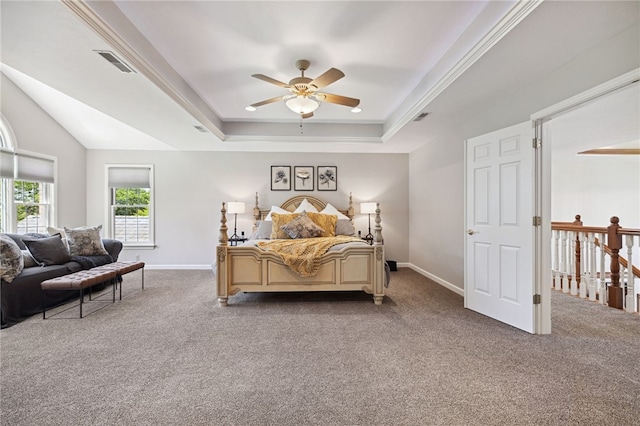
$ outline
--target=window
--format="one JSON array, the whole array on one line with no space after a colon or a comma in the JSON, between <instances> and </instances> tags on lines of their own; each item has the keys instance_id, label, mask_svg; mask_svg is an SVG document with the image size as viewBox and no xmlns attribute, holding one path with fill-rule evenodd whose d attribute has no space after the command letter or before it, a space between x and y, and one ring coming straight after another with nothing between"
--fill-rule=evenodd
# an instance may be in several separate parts
<instances>
[{"instance_id":1,"label":"window","mask_svg":"<svg viewBox=\"0 0 640 426\"><path fill-rule=\"evenodd\" d=\"M107 165L107 170L109 217L109 228L110 236L121 241L127 246L154 246L153 207L153 165Z\"/></svg>"},{"instance_id":2,"label":"window","mask_svg":"<svg viewBox=\"0 0 640 426\"><path fill-rule=\"evenodd\" d=\"M35 232L40 233L47 233L47 227L53 225L53 214L55 161L38 155L12 151L10 132L4 122L0 120L0 231L4 232L25 233Z\"/></svg>"}]
</instances>

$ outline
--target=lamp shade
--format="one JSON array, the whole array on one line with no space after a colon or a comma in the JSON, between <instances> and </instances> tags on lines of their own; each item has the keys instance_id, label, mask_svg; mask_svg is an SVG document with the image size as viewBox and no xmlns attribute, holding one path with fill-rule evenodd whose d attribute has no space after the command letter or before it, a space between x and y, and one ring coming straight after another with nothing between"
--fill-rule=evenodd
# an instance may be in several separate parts
<instances>
[{"instance_id":1,"label":"lamp shade","mask_svg":"<svg viewBox=\"0 0 640 426\"><path fill-rule=\"evenodd\" d=\"M307 97L301 96L297 96L286 101L286 106L293 111L299 114L306 114L310 113L314 111L319 107L319 103Z\"/></svg>"},{"instance_id":2,"label":"lamp shade","mask_svg":"<svg viewBox=\"0 0 640 426\"><path fill-rule=\"evenodd\" d=\"M228 208L227 211L230 214L241 214L245 213L245 203L243 202L228 202L227 205Z\"/></svg>"},{"instance_id":3,"label":"lamp shade","mask_svg":"<svg viewBox=\"0 0 640 426\"><path fill-rule=\"evenodd\" d=\"M372 202L365 202L360 204L361 215L362 214L373 214L376 212L377 204L378 203Z\"/></svg>"}]
</instances>

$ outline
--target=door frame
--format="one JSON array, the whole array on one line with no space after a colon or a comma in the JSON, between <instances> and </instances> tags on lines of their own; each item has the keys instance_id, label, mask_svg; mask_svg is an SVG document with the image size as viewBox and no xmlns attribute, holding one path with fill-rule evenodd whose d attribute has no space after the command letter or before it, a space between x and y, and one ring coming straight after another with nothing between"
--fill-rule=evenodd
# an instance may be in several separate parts
<instances>
[{"instance_id":1,"label":"door frame","mask_svg":"<svg viewBox=\"0 0 640 426\"><path fill-rule=\"evenodd\" d=\"M580 106L597 98L622 88L640 80L640 68L637 68L622 75L535 113L530 116L534 129L534 136L540 143L539 148L536 153L535 176L535 215L540 215L542 219L542 226L537 227L536 231L534 253L534 273L535 293L541 295L541 303L536 306L536 315L535 334L551 334L551 287L549 283L551 275L551 144L549 135L544 124L553 118Z\"/></svg>"}]
</instances>

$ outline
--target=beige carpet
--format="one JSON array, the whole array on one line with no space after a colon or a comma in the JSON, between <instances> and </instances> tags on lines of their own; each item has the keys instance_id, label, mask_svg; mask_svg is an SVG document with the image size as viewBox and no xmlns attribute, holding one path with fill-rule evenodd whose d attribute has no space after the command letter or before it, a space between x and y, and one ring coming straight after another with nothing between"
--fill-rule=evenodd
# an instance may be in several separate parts
<instances>
[{"instance_id":1,"label":"beige carpet","mask_svg":"<svg viewBox=\"0 0 640 426\"><path fill-rule=\"evenodd\" d=\"M440 425L640 425L640 317L553 292L553 335L534 337L463 308L463 298L405 268L394 273L383 306L374 306L371 296L360 293L239 294L231 298L228 308L217 307L212 271L145 271L145 290L139 293L139 274L127 274L124 284L126 299L96 311L83 319L42 319L38 316L0 332L0 421L2 425ZM72 309L61 316L77 315Z\"/></svg>"}]
</instances>

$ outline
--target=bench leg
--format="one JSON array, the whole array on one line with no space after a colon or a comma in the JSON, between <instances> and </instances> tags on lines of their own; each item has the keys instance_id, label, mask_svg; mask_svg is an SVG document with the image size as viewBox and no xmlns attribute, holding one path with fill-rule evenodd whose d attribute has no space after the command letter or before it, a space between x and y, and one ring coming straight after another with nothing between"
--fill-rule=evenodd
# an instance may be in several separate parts
<instances>
[{"instance_id":1,"label":"bench leg","mask_svg":"<svg viewBox=\"0 0 640 426\"><path fill-rule=\"evenodd\" d=\"M141 269L142 285L142 289L144 289L144 268Z\"/></svg>"},{"instance_id":2,"label":"bench leg","mask_svg":"<svg viewBox=\"0 0 640 426\"><path fill-rule=\"evenodd\" d=\"M83 289L80 289L80 302L79 306L80 314L80 318L84 317L82 315L82 313L83 302L84 296Z\"/></svg>"},{"instance_id":3,"label":"bench leg","mask_svg":"<svg viewBox=\"0 0 640 426\"><path fill-rule=\"evenodd\" d=\"M46 310L45 295L46 291L44 290L42 290L42 308L43 320L46 319L46 313L45 315Z\"/></svg>"}]
</instances>

